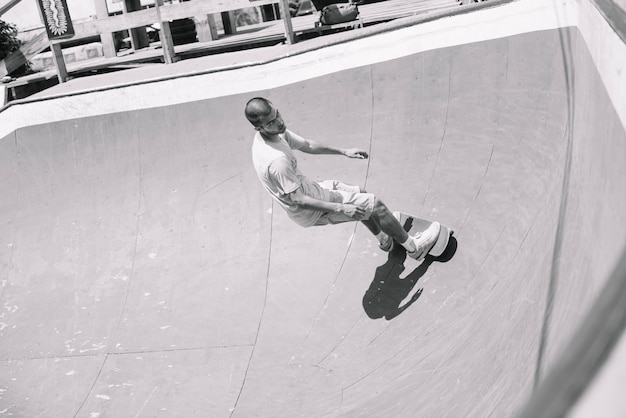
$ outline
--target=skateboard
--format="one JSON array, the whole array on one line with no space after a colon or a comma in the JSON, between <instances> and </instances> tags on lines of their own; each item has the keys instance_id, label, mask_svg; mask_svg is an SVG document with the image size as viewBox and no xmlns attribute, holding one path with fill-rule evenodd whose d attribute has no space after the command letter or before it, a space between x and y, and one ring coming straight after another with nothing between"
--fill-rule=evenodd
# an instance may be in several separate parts
<instances>
[{"instance_id":1,"label":"skateboard","mask_svg":"<svg viewBox=\"0 0 626 418\"><path fill-rule=\"evenodd\" d=\"M408 234L412 236L427 229L433 222L432 221L417 217L401 212L394 212L394 216L398 219L400 223ZM428 253L429 254L435 257L441 256L447 248L450 238L454 233L454 231L441 223L441 227L438 239L434 245Z\"/></svg>"}]
</instances>

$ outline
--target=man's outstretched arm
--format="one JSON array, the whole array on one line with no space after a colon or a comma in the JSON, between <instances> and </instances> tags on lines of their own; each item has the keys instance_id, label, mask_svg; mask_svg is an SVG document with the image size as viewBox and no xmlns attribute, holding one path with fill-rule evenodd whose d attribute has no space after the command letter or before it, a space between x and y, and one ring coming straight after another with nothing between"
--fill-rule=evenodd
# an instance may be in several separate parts
<instances>
[{"instance_id":1,"label":"man's outstretched arm","mask_svg":"<svg viewBox=\"0 0 626 418\"><path fill-rule=\"evenodd\" d=\"M368 159L368 154L366 151L356 148L351 148L347 149L336 147L329 145L323 144L317 141L309 139L304 139L304 146L300 148L300 151L311 154L332 154L343 155L350 158L364 159Z\"/></svg>"}]
</instances>

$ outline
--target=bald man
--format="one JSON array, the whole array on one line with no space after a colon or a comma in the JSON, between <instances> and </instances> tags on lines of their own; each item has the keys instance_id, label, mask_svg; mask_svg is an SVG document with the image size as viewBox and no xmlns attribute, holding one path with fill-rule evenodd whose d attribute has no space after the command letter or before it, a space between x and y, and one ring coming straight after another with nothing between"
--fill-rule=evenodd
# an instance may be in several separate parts
<instances>
[{"instance_id":1,"label":"bald man","mask_svg":"<svg viewBox=\"0 0 626 418\"><path fill-rule=\"evenodd\" d=\"M311 181L299 171L294 150L312 154L330 154L343 155L349 158L368 159L368 152L355 148L345 149L323 144L314 140L302 138L288 129L278 109L267 98L255 97L246 104L245 115L256 131L252 147L252 158L259 179L264 187L285 211L292 220L303 227L307 227L355 221L361 221L378 240L380 249L389 253L393 247L394 240L404 247L411 259L422 260L438 239L440 224L436 221L425 231L415 236L408 235L396 217L378 197L356 186L348 185L335 180L327 180L319 183Z\"/></svg>"}]
</instances>

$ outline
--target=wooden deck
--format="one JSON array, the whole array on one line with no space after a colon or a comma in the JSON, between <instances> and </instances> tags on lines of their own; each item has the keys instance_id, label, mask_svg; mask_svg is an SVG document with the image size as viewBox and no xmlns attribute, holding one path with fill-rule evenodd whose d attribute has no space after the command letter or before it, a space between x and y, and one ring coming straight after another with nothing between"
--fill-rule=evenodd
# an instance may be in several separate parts
<instances>
[{"instance_id":1,"label":"wooden deck","mask_svg":"<svg viewBox=\"0 0 626 418\"><path fill-rule=\"evenodd\" d=\"M460 6L457 0L386 0L373 3L359 5L360 16L364 25L371 25L396 19L449 8L456 8ZM319 14L315 13L311 15L296 17L292 19L294 31L297 33L304 33L309 31L314 28L316 22L319 18Z\"/></svg>"},{"instance_id":2,"label":"wooden deck","mask_svg":"<svg viewBox=\"0 0 626 418\"><path fill-rule=\"evenodd\" d=\"M365 4L358 6L362 23L366 26L430 12L447 9L454 9L459 7L459 2L454 0L384 0L373 3ZM285 42L284 26L281 20L277 20L249 26L237 27L237 34L229 35L222 34L216 41L190 44L176 47L176 52L184 55L194 50L205 50L210 54L212 49L223 49L229 46L253 46L257 44L264 44L273 40L277 42ZM292 18L293 31L298 35L313 32L321 32L315 27L319 19L319 13L311 14ZM333 27L321 27L322 34L342 25L333 25ZM348 23L358 23L354 21Z\"/></svg>"},{"instance_id":3,"label":"wooden deck","mask_svg":"<svg viewBox=\"0 0 626 418\"><path fill-rule=\"evenodd\" d=\"M457 0L389 0L370 4L365 4L359 7L363 20L367 24L416 15L427 12L449 8L454 8L459 7Z\"/></svg>"},{"instance_id":4,"label":"wooden deck","mask_svg":"<svg viewBox=\"0 0 626 418\"><path fill-rule=\"evenodd\" d=\"M362 23L367 26L402 18L441 10L458 8L460 3L456 0L388 0L359 5L360 16ZM228 48L230 46L253 46L257 44L275 41L277 43L286 41L282 20L277 20L249 26L239 27L235 35L221 35L219 39L211 42L197 43L176 47L176 53L184 55L202 50L212 54L212 50ZM292 18L293 31L298 35L313 33L324 33L334 30L340 26L316 28L316 23L319 19L319 13L311 14ZM349 23L357 24L357 20ZM296 40L301 41L302 37Z\"/></svg>"},{"instance_id":5,"label":"wooden deck","mask_svg":"<svg viewBox=\"0 0 626 418\"><path fill-rule=\"evenodd\" d=\"M237 33L230 35L222 34L217 40L206 42L198 42L174 47L177 57L184 59L285 43L286 39L283 21L278 20L237 28ZM458 0L388 0L359 5L361 22L366 26L412 16L448 9L453 10L460 7ZM158 42L148 48L119 54L112 58L101 58L68 64L67 68L70 76L77 76L85 73L117 70L139 66L149 63L161 63L163 58L163 53ZM322 36L327 33L350 29L335 26L316 28L316 23L319 18L319 12L313 14L292 18L293 29L297 37L298 44L301 48L312 37ZM5 85L9 90L11 99L24 98L34 93L32 84L41 83L47 87L56 76L55 70L47 70L20 78Z\"/></svg>"}]
</instances>

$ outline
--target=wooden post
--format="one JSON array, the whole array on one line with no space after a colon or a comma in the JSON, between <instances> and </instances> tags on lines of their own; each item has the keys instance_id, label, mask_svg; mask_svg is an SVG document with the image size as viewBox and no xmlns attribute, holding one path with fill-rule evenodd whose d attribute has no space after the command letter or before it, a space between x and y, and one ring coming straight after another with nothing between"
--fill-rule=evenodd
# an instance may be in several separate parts
<instances>
[{"instance_id":1,"label":"wooden post","mask_svg":"<svg viewBox=\"0 0 626 418\"><path fill-rule=\"evenodd\" d=\"M109 32L100 33L100 37L103 49L104 56L108 58L115 57L117 53L114 42L113 33ZM96 15L98 19L107 18L109 14L108 15L108 10L106 0L93 0L95 7L96 11Z\"/></svg>"},{"instance_id":2,"label":"wooden post","mask_svg":"<svg viewBox=\"0 0 626 418\"><path fill-rule=\"evenodd\" d=\"M179 61L175 55L175 51L169 22L162 19L160 8L163 4L163 0L155 0L155 6L160 27L160 39L163 50L165 64L170 64Z\"/></svg>"},{"instance_id":3,"label":"wooden post","mask_svg":"<svg viewBox=\"0 0 626 418\"><path fill-rule=\"evenodd\" d=\"M149 46L149 41L145 27L138 28L129 28L131 42L133 49L137 50ZM124 0L123 7L123 12L126 13L141 10L141 5L140 0Z\"/></svg>"},{"instance_id":4,"label":"wooden post","mask_svg":"<svg viewBox=\"0 0 626 418\"><path fill-rule=\"evenodd\" d=\"M193 19L196 25L196 30L198 37L199 42L206 42L210 41L217 40L219 37L215 20L215 16L212 14L201 16L197 16Z\"/></svg>"},{"instance_id":5,"label":"wooden post","mask_svg":"<svg viewBox=\"0 0 626 418\"><path fill-rule=\"evenodd\" d=\"M62 48L60 44L51 42L50 47L54 63L57 71L57 75L59 83L63 83L67 81L68 75L67 68L63 57Z\"/></svg>"},{"instance_id":6,"label":"wooden post","mask_svg":"<svg viewBox=\"0 0 626 418\"><path fill-rule=\"evenodd\" d=\"M235 14L234 11L228 11L226 12L222 12L221 15L225 34L229 35L230 34L236 34L237 31L236 24Z\"/></svg>"},{"instance_id":7,"label":"wooden post","mask_svg":"<svg viewBox=\"0 0 626 418\"><path fill-rule=\"evenodd\" d=\"M280 5L280 10L284 24L285 29L285 33L286 39L288 44L294 44L296 41L290 14L289 7L289 0L281 0Z\"/></svg>"}]
</instances>

